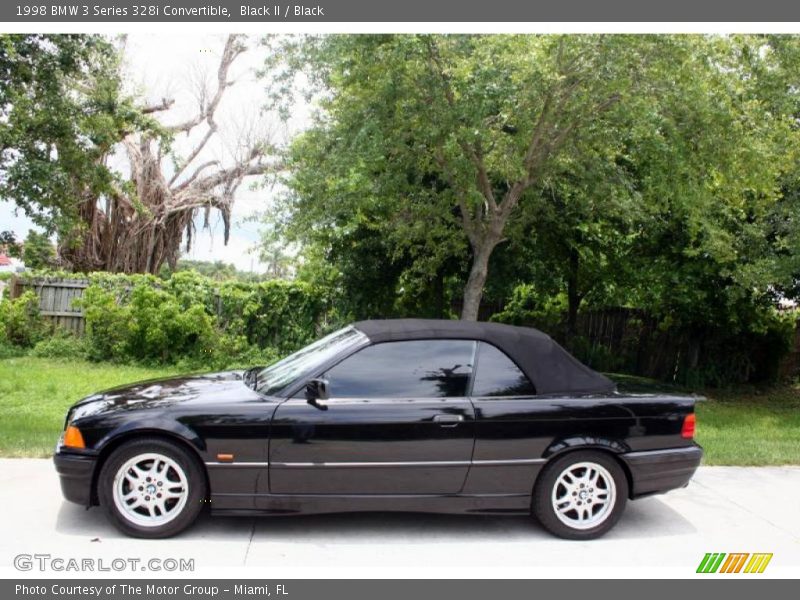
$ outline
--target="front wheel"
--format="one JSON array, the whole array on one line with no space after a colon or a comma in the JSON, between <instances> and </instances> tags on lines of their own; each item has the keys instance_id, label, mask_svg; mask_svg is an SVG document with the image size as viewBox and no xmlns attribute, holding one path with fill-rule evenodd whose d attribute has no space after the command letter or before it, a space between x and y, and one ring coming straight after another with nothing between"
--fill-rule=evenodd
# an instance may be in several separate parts
<instances>
[{"instance_id":1,"label":"front wheel","mask_svg":"<svg viewBox=\"0 0 800 600\"><path fill-rule=\"evenodd\" d=\"M205 478L197 459L187 449L168 441L156 438L140 438L124 444L113 453L102 467L98 481L98 496L111 521L118 529L131 536L147 538L161 538L175 535L192 524L202 509L206 493Z\"/></svg>"},{"instance_id":2,"label":"front wheel","mask_svg":"<svg viewBox=\"0 0 800 600\"><path fill-rule=\"evenodd\" d=\"M547 530L559 537L576 540L585 540L598 538L610 530L620 518L626 504L628 493L628 484L623 470L613 457L601 452L589 451L577 451L557 459L546 467L535 486L533 498L533 513Z\"/></svg>"}]
</instances>

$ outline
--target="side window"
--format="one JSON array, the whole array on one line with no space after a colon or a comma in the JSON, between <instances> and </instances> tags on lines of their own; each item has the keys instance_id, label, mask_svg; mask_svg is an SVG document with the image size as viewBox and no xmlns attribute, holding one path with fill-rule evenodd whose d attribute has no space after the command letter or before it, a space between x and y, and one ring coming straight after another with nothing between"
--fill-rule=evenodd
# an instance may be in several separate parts
<instances>
[{"instance_id":1,"label":"side window","mask_svg":"<svg viewBox=\"0 0 800 600\"><path fill-rule=\"evenodd\" d=\"M423 340L380 343L364 348L329 370L326 375L329 382L330 398L398 397L419 398L453 397L466 396L472 369L475 342L467 340Z\"/></svg>"},{"instance_id":2,"label":"side window","mask_svg":"<svg viewBox=\"0 0 800 600\"><path fill-rule=\"evenodd\" d=\"M478 349L477 368L475 379L473 385L472 396L479 397L504 396L524 396L535 395L535 388L528 378L521 370L507 355L491 344L481 342Z\"/></svg>"}]
</instances>

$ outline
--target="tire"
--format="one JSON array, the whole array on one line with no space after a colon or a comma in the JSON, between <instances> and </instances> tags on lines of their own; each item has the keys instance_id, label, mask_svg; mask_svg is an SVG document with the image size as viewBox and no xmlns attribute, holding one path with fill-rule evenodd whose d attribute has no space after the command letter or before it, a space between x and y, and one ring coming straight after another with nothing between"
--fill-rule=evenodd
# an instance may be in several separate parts
<instances>
[{"instance_id":1,"label":"tire","mask_svg":"<svg viewBox=\"0 0 800 600\"><path fill-rule=\"evenodd\" d=\"M603 452L591 451L574 451L556 459L547 465L537 480L533 493L532 512L544 528L558 537L574 540L587 540L599 538L613 528L623 513L628 498L628 483L623 469L613 457Z\"/></svg>"},{"instance_id":2,"label":"tire","mask_svg":"<svg viewBox=\"0 0 800 600\"><path fill-rule=\"evenodd\" d=\"M178 534L194 522L203 508L207 494L206 477L200 462L189 450L178 444L159 438L139 438L123 444L110 455L103 465L98 478L98 498L112 524L127 535L143 538L164 538Z\"/></svg>"}]
</instances>

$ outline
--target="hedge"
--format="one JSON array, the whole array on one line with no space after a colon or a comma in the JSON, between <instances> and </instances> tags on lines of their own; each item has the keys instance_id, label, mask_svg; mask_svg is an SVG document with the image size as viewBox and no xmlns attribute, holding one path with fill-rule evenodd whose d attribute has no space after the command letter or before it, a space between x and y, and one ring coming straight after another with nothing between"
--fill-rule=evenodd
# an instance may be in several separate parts
<instances>
[{"instance_id":1,"label":"hedge","mask_svg":"<svg viewBox=\"0 0 800 600\"><path fill-rule=\"evenodd\" d=\"M150 275L130 275L95 273L89 275L90 285L77 302L85 316L85 336L81 339L71 339L62 332L55 332L37 313L34 292L27 292L17 299L0 304L0 345L34 349L34 353L45 355L59 354L82 355L92 360L169 364L184 363L188 366L219 368L269 362L308 343L333 327L327 294L309 283L274 280L262 282L216 281L192 271L179 271L164 279Z\"/></svg>"}]
</instances>

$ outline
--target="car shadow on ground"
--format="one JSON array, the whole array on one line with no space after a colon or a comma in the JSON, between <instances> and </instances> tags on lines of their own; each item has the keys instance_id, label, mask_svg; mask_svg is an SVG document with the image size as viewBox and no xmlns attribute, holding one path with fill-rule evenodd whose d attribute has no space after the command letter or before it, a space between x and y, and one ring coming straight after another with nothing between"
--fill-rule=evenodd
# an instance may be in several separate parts
<instances>
[{"instance_id":1,"label":"car shadow on ground","mask_svg":"<svg viewBox=\"0 0 800 600\"><path fill-rule=\"evenodd\" d=\"M555 541L534 519L523 516L447 515L412 513L355 513L270 517L232 517L212 516L205 511L192 528L175 538L183 541L200 540L204 542L248 540L255 536L258 541L297 543L355 543L379 540L383 543L484 541L509 542ZM696 528L678 512L658 498L647 498L629 503L619 523L604 539L612 540L669 537L694 533ZM126 539L107 520L103 510L96 507L89 510L64 501L59 511L56 522L56 532L61 535L98 539Z\"/></svg>"}]
</instances>

